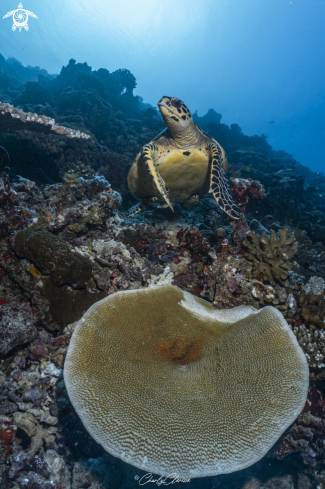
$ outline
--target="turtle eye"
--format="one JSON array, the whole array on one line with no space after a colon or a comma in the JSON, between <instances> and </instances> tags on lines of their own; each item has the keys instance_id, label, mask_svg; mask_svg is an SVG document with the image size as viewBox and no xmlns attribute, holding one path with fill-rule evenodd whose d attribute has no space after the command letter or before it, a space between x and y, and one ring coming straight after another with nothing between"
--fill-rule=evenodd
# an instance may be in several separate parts
<instances>
[{"instance_id":1,"label":"turtle eye","mask_svg":"<svg viewBox=\"0 0 325 489\"><path fill-rule=\"evenodd\" d=\"M181 100L177 99L174 101L174 107L176 107L178 109L182 107L182 105L183 105Z\"/></svg>"}]
</instances>

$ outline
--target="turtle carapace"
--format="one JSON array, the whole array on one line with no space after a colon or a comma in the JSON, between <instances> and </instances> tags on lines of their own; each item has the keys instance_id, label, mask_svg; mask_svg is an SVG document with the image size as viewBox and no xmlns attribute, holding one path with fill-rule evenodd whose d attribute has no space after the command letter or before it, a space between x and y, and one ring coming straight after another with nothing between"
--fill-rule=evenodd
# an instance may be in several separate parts
<instances>
[{"instance_id":1,"label":"turtle carapace","mask_svg":"<svg viewBox=\"0 0 325 489\"><path fill-rule=\"evenodd\" d=\"M143 147L141 152L137 156L128 174L128 186L133 196L142 200L140 204L130 209L128 216L134 215L152 202L160 202L173 210L173 203L187 202L211 191L221 209L233 218L238 219L241 213L239 209L233 202L225 172L227 165L226 153L217 141L202 131L194 122L189 110L179 98L165 96L159 101L158 106L167 127L155 138Z\"/></svg>"}]
</instances>

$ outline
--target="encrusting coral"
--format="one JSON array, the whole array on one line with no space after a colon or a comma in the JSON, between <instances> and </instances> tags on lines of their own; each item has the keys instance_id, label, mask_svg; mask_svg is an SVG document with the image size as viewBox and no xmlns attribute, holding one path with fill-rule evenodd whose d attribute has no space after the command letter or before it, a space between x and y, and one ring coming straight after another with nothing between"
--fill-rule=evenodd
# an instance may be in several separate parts
<instances>
[{"instance_id":1,"label":"encrusting coral","mask_svg":"<svg viewBox=\"0 0 325 489\"><path fill-rule=\"evenodd\" d=\"M59 173L61 177L63 182L71 187L75 188L79 188L83 186L84 179L90 179L95 176L95 172L89 165L85 165L81 161L66 165Z\"/></svg>"},{"instance_id":2,"label":"encrusting coral","mask_svg":"<svg viewBox=\"0 0 325 489\"><path fill-rule=\"evenodd\" d=\"M249 276L261 279L268 282L273 286L284 281L288 278L288 271L294 269L298 266L295 262L291 263L290 261L297 251L298 245L293 235L287 237L288 229L280 229L278 238L276 233L272 232L270 238L264 232L259 239L253 230L249 232L244 243L246 250L244 254L247 261L247 271Z\"/></svg>"},{"instance_id":3,"label":"encrusting coral","mask_svg":"<svg viewBox=\"0 0 325 489\"><path fill-rule=\"evenodd\" d=\"M260 459L294 420L304 407L308 388L308 366L304 355L282 314L273 307L266 307L259 311L251 307L240 306L231 310L216 311L211 304L173 286L163 286L116 293L94 304L77 324L70 342L64 369L64 377L70 399L85 426L94 439L112 454L143 470L165 475L175 472L181 477L200 477L236 471L249 466Z\"/></svg>"}]
</instances>

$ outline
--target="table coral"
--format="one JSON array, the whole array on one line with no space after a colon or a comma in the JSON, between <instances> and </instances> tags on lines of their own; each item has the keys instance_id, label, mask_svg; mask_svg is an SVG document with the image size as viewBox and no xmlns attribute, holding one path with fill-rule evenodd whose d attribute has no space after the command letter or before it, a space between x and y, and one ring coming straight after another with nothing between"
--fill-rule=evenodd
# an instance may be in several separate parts
<instances>
[{"instance_id":1,"label":"table coral","mask_svg":"<svg viewBox=\"0 0 325 489\"><path fill-rule=\"evenodd\" d=\"M66 136L70 138L90 139L90 135L79 131L55 124L55 120L46 116L28 112L27 114L23 110L15 108L9 104L0 102L0 129L2 132L16 130L23 130L23 129L32 131L48 133L52 132L57 134Z\"/></svg>"},{"instance_id":2,"label":"table coral","mask_svg":"<svg viewBox=\"0 0 325 489\"><path fill-rule=\"evenodd\" d=\"M143 470L166 475L174 471L182 477L189 478L232 472L249 466L263 456L302 410L306 401L308 385L308 368L306 359L285 319L275 308L269 307L259 310L243 306L228 310L217 310L209 303L173 286L159 286L146 289L116 293L92 306L78 323L71 338L64 369L64 377L70 399L88 431L108 452Z\"/></svg>"}]
</instances>

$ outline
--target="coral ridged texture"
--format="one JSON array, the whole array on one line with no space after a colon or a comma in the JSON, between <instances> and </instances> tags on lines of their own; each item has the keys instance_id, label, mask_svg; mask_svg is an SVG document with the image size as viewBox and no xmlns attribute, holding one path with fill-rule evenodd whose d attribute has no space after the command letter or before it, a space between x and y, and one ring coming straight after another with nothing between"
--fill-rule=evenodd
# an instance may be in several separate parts
<instances>
[{"instance_id":1,"label":"coral ridged texture","mask_svg":"<svg viewBox=\"0 0 325 489\"><path fill-rule=\"evenodd\" d=\"M305 405L308 387L308 366L304 355L282 314L273 307L266 307L259 311L251 307L242 306L229 310L218 311L210 304L174 286L164 286L116 293L93 305L78 323L72 336L65 364L64 375L69 397L88 431L108 452L141 469L164 475L176 472L179 476L192 478L232 472L245 468L262 458L284 431L297 417Z\"/></svg>"},{"instance_id":2,"label":"coral ridged texture","mask_svg":"<svg viewBox=\"0 0 325 489\"><path fill-rule=\"evenodd\" d=\"M288 229L280 229L278 238L276 233L272 232L269 239L266 233L262 233L261 238L258 237L253 230L248 233L247 238L244 242L247 251L243 254L248 261L248 271L252 277L262 279L274 286L277 283L286 280L288 276L288 271L297 268L296 262L291 263L290 261L297 251L298 244L295 240L294 234L287 238Z\"/></svg>"}]
</instances>

